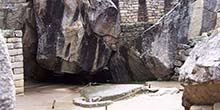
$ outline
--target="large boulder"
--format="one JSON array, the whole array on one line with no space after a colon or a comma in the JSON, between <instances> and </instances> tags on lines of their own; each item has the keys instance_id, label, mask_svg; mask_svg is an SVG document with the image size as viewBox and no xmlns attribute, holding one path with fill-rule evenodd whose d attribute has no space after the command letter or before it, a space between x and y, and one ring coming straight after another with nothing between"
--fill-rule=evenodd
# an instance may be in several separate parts
<instances>
[{"instance_id":1,"label":"large boulder","mask_svg":"<svg viewBox=\"0 0 220 110\"><path fill-rule=\"evenodd\" d=\"M141 59L135 53L129 46L125 45L120 45L119 35L120 31L120 23L118 5L118 0L87 0L83 1L71 0L52 0L54 1L48 0L34 0L33 4L34 4L36 23L38 30L37 62L44 68L59 73L81 74L86 75L95 75L100 74L107 76L109 76L104 73L108 73L112 79L116 82L125 82L145 80L153 79L154 77L148 70Z\"/></svg>"},{"instance_id":2,"label":"large boulder","mask_svg":"<svg viewBox=\"0 0 220 110\"><path fill-rule=\"evenodd\" d=\"M219 62L220 56L220 42L220 29L218 29L210 36L212 37L205 38L199 43L198 43L192 51L184 64L181 68L180 71L180 75L179 79L186 82L185 89L183 96L183 104L187 109L192 105L211 105L215 103L220 101L220 68L220 60Z\"/></svg>"},{"instance_id":3,"label":"large boulder","mask_svg":"<svg viewBox=\"0 0 220 110\"><path fill-rule=\"evenodd\" d=\"M151 74L152 74L158 78L164 78L164 77L172 75L173 73L174 64L177 50L177 44L179 43L183 43L187 42L187 36L190 18L189 13L190 4L194 1L191 0L184 0L181 2L174 6L172 10L168 12L168 14L158 21L156 25L154 25L151 29L147 31L138 39L137 40L137 44L141 46L137 47L139 51L141 54L140 56L145 65L149 70Z\"/></svg>"},{"instance_id":4,"label":"large boulder","mask_svg":"<svg viewBox=\"0 0 220 110\"><path fill-rule=\"evenodd\" d=\"M14 110L15 106L15 90L13 81L12 70L10 61L8 51L7 46L5 42L5 40L1 31L0 36L0 68L1 66L0 73L0 109L3 110Z\"/></svg>"},{"instance_id":5,"label":"large boulder","mask_svg":"<svg viewBox=\"0 0 220 110\"><path fill-rule=\"evenodd\" d=\"M212 37L204 38L201 42L196 45L192 51L184 64L181 68L180 75L180 80L182 80L187 81L185 80L201 83L212 81L215 80L220 80L219 67L220 62L219 61L220 57L219 55L220 45L219 40L220 42L220 29L216 30L211 36Z\"/></svg>"},{"instance_id":6,"label":"large boulder","mask_svg":"<svg viewBox=\"0 0 220 110\"><path fill-rule=\"evenodd\" d=\"M117 8L114 3L110 0L84 0L86 1L70 0L34 0L34 4L36 20L37 25L38 29L38 43L37 60L39 64L43 67L56 72L69 73L89 72L91 73L99 70L107 66L112 52L112 44L113 48L117 40L117 37L120 31L119 24L119 12Z\"/></svg>"},{"instance_id":7,"label":"large boulder","mask_svg":"<svg viewBox=\"0 0 220 110\"><path fill-rule=\"evenodd\" d=\"M141 58L136 54L136 50L132 49L134 48L130 48L127 46L120 46L117 52L114 53L110 60L109 68L110 70L111 76L112 74L113 81L118 82L125 83L123 82L139 81L154 80L155 78L155 76L150 72L148 67L147 67Z\"/></svg>"}]
</instances>

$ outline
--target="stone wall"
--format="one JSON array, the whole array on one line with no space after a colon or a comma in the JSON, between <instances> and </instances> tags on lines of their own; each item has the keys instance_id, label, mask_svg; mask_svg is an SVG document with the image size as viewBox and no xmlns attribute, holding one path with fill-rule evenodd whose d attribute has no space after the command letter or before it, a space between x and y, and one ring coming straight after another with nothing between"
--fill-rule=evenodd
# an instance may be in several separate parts
<instances>
[{"instance_id":1,"label":"stone wall","mask_svg":"<svg viewBox=\"0 0 220 110\"><path fill-rule=\"evenodd\" d=\"M124 41L122 42L127 43L132 43L133 47L134 45L137 46L134 40L140 40L138 39L142 37L140 37L142 33L152 25L152 24L145 22L138 22L134 23L123 23L121 24L121 28L120 39L121 37Z\"/></svg>"},{"instance_id":2,"label":"stone wall","mask_svg":"<svg viewBox=\"0 0 220 110\"><path fill-rule=\"evenodd\" d=\"M119 3L121 18L121 22L125 23L140 22L148 22L153 23L157 21L164 13L164 0L120 0Z\"/></svg>"},{"instance_id":3,"label":"stone wall","mask_svg":"<svg viewBox=\"0 0 220 110\"><path fill-rule=\"evenodd\" d=\"M121 16L121 22L131 23L132 22L137 22L138 20L138 6L139 8L138 0L123 0L119 1L120 12Z\"/></svg>"},{"instance_id":4,"label":"stone wall","mask_svg":"<svg viewBox=\"0 0 220 110\"><path fill-rule=\"evenodd\" d=\"M27 1L26 3L27 0L0 0L0 28L5 29L12 29L21 30L23 27L24 26L23 23L25 19L24 19L26 15L25 13L28 6L29 5Z\"/></svg>"},{"instance_id":5,"label":"stone wall","mask_svg":"<svg viewBox=\"0 0 220 110\"><path fill-rule=\"evenodd\" d=\"M154 23L155 22L164 14L164 0L147 0L147 8L148 18L148 22Z\"/></svg>"},{"instance_id":6,"label":"stone wall","mask_svg":"<svg viewBox=\"0 0 220 110\"><path fill-rule=\"evenodd\" d=\"M22 31L12 31L15 30L22 30L24 26L24 22L26 14L25 14L28 4L27 0L0 0L0 29L4 29L5 30L1 30L6 40L12 65L13 75L14 80L16 89L16 94L18 94L19 95L24 93L24 67L23 58L22 35Z\"/></svg>"},{"instance_id":7,"label":"stone wall","mask_svg":"<svg viewBox=\"0 0 220 110\"><path fill-rule=\"evenodd\" d=\"M9 53L12 66L13 75L15 87L16 87L16 94L18 94L19 95L24 93L24 76L23 61L23 57L22 40L22 31L5 30L1 30L3 34L3 35L5 38L8 49L8 51Z\"/></svg>"}]
</instances>

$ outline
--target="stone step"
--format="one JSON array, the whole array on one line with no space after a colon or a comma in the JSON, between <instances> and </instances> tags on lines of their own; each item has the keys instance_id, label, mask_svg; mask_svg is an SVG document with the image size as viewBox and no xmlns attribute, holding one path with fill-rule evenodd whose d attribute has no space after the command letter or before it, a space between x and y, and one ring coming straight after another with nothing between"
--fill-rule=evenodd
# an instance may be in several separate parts
<instances>
[{"instance_id":1,"label":"stone step","mask_svg":"<svg viewBox=\"0 0 220 110\"><path fill-rule=\"evenodd\" d=\"M190 110L213 110L213 106L209 106L201 105L194 105L190 107Z\"/></svg>"},{"instance_id":2,"label":"stone step","mask_svg":"<svg viewBox=\"0 0 220 110\"><path fill-rule=\"evenodd\" d=\"M219 103L215 103L213 107L213 110L220 110L220 101Z\"/></svg>"}]
</instances>

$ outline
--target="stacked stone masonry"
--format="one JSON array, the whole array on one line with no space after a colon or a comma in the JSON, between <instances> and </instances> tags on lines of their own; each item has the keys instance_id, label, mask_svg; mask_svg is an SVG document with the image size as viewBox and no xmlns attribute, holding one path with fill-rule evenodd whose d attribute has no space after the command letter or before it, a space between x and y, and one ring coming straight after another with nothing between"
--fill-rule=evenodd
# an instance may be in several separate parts
<instances>
[{"instance_id":1,"label":"stacked stone masonry","mask_svg":"<svg viewBox=\"0 0 220 110\"><path fill-rule=\"evenodd\" d=\"M151 26L152 26L152 24L145 22L137 22L135 23L127 23L129 24L125 23L123 23L121 24L121 28L120 39L121 37L124 41L124 42L128 43L134 40L134 39L137 40L137 38L140 38L141 34L147 29Z\"/></svg>"},{"instance_id":2,"label":"stacked stone masonry","mask_svg":"<svg viewBox=\"0 0 220 110\"><path fill-rule=\"evenodd\" d=\"M9 53L12 66L13 76L14 82L16 89L16 94L18 94L19 95L24 93L24 76L23 61L23 57L22 40L22 31L18 30L19 31L7 30L1 30L5 38Z\"/></svg>"},{"instance_id":3,"label":"stacked stone masonry","mask_svg":"<svg viewBox=\"0 0 220 110\"><path fill-rule=\"evenodd\" d=\"M121 18L121 22L124 23L140 22L144 22L155 23L163 14L164 16L164 0L120 0L119 3Z\"/></svg>"}]
</instances>

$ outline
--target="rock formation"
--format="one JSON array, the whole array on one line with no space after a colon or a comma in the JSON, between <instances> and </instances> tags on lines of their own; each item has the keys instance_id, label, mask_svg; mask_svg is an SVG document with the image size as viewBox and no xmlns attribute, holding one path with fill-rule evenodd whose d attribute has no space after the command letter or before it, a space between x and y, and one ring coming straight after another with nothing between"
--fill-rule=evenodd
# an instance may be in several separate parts
<instances>
[{"instance_id":1,"label":"rock formation","mask_svg":"<svg viewBox=\"0 0 220 110\"><path fill-rule=\"evenodd\" d=\"M136 80L146 80L154 78L148 71L144 65L140 58L138 58L128 46L118 45L119 40L120 26L119 11L116 5L110 0L103 0L99 1L95 0L87 1L79 1L75 0L71 1L65 0L63 3L62 0L52 0L54 1L44 0L42 1L34 0L35 15L38 34L37 59L38 63L43 67L58 73L69 73L73 74L88 73L88 75L91 75L99 73L106 69L110 73L112 77L115 82L126 82Z\"/></svg>"},{"instance_id":2,"label":"rock formation","mask_svg":"<svg viewBox=\"0 0 220 110\"><path fill-rule=\"evenodd\" d=\"M219 58L220 44L220 29L217 29L210 37L204 38L201 42L197 44L193 50L191 51L190 55L187 59L183 66L181 67L180 72L180 80L188 83L185 85L185 89L183 97L183 104L187 109L192 105L211 105L215 103L220 101L220 82L220 73L219 69L220 61L219 63L220 56ZM198 93L199 90L199 95Z\"/></svg>"},{"instance_id":3,"label":"rock formation","mask_svg":"<svg viewBox=\"0 0 220 110\"><path fill-rule=\"evenodd\" d=\"M187 41L187 36L189 20L190 17L188 13L189 13L189 7L190 1L186 0L187 1L183 1L180 3L163 18L151 29L144 33L142 37L143 38L138 39L141 40L141 46L137 47L137 48L141 54L142 60L150 72L152 74L158 78L165 77L171 75L173 72L174 64L177 48L176 48L178 43L183 43Z\"/></svg>"},{"instance_id":4,"label":"rock formation","mask_svg":"<svg viewBox=\"0 0 220 110\"><path fill-rule=\"evenodd\" d=\"M15 91L14 86L12 73L10 60L9 57L7 46L5 42L5 40L1 32L0 34L0 68L1 66L0 73L0 109L3 110L14 110L15 104Z\"/></svg>"},{"instance_id":5,"label":"rock formation","mask_svg":"<svg viewBox=\"0 0 220 110\"><path fill-rule=\"evenodd\" d=\"M105 67L109 61L112 51L111 46L114 41L112 40L116 39L118 32L119 34L118 25L118 13L117 8L114 3L109 0L99 1L94 0L89 2L73 0L74 1L64 0L66 1L58 0L52 0L54 1L46 0L40 1L34 0L34 4L36 20L37 25L38 29L38 45L37 60L43 67L53 71L71 73L78 73L82 71L89 72L93 72Z\"/></svg>"},{"instance_id":6,"label":"rock formation","mask_svg":"<svg viewBox=\"0 0 220 110\"><path fill-rule=\"evenodd\" d=\"M217 23L217 7L219 3L217 0L214 0L207 4L207 0L186 0L179 0L180 3L176 6L177 0L165 1L165 7L167 11L174 7L176 8L170 12L157 23L154 27L131 42L124 43L121 41L120 30L120 14L118 0L47 0L29 0L30 4L22 3L22 7L17 7L14 5L17 10L8 11L4 27L9 28L21 29L22 28L21 24L25 21L24 36L24 46L25 72L33 73L33 75L38 77L38 73L48 74L49 72L43 70L39 65L45 69L57 73L83 74L88 75L104 74L109 73L115 82L122 82L148 80L167 77L173 74L177 57L178 50L177 48L179 43L187 43L187 40L197 32L196 36L215 27ZM11 11L16 14L15 18L11 17ZM193 20L202 17L202 20ZM144 5L138 8L146 8ZM26 15L22 14L26 11ZM145 26L141 28L147 29ZM14 22L19 20L21 22Z\"/></svg>"},{"instance_id":7,"label":"rock formation","mask_svg":"<svg viewBox=\"0 0 220 110\"><path fill-rule=\"evenodd\" d=\"M190 11L189 13L191 17L190 22L189 30L188 35L188 39L194 39L199 37L203 32L207 32L211 30L215 29L216 25L218 25L218 22L217 15L219 7L218 5L220 2L219 0L196 0L191 6Z\"/></svg>"}]
</instances>

